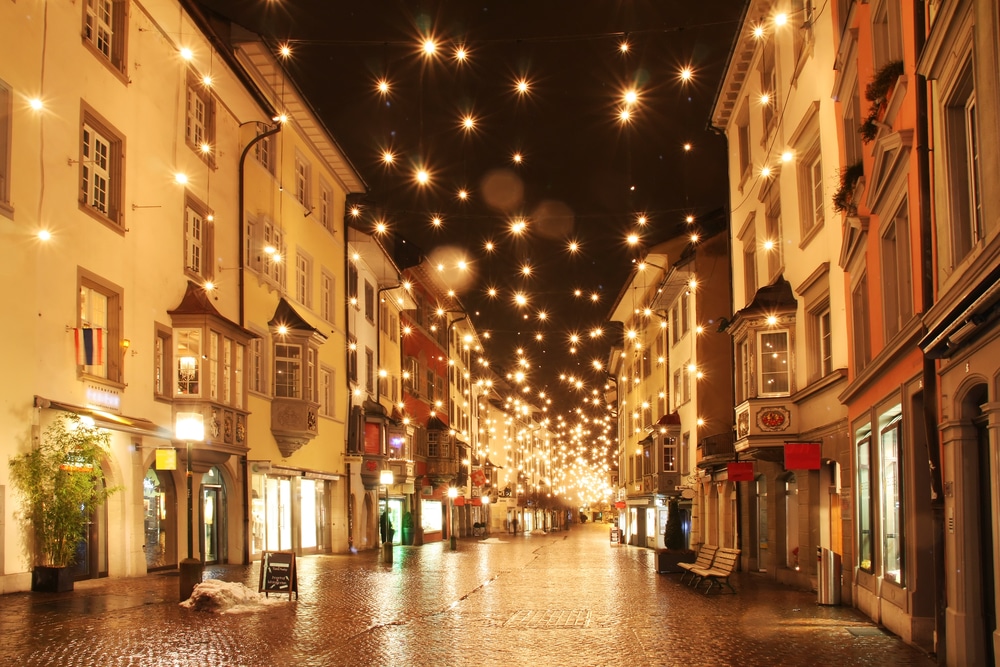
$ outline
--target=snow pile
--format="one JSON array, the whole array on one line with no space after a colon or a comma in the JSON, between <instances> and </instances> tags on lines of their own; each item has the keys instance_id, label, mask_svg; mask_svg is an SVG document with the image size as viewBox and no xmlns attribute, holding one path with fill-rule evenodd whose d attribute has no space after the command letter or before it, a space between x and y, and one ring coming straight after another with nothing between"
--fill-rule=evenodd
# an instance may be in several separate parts
<instances>
[{"instance_id":1,"label":"snow pile","mask_svg":"<svg viewBox=\"0 0 1000 667\"><path fill-rule=\"evenodd\" d=\"M480 543L487 544L495 544L508 543L500 539L491 537L492 538L487 538L479 541Z\"/></svg>"},{"instance_id":2,"label":"snow pile","mask_svg":"<svg viewBox=\"0 0 1000 667\"><path fill-rule=\"evenodd\" d=\"M287 601L287 598L269 598L240 583L210 579L196 585L190 598L179 604L184 608L215 613L235 613L247 611L252 611L261 606Z\"/></svg>"}]
</instances>

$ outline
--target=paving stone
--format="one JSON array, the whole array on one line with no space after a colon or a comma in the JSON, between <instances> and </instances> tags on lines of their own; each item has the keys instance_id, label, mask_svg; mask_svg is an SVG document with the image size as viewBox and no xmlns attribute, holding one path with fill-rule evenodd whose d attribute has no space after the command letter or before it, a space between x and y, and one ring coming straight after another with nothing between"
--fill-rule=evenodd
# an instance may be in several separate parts
<instances>
[{"instance_id":1,"label":"paving stone","mask_svg":"<svg viewBox=\"0 0 1000 667\"><path fill-rule=\"evenodd\" d=\"M297 559L300 597L243 613L213 614L182 609L177 603L178 577L163 573L137 578L79 582L73 594L11 594L0 598L0 664L98 666L428 665L650 665L908 665L930 667L935 661L880 629L853 608L817 606L815 594L779 586L759 574L736 574L732 579L738 593L702 593L679 583L679 575L657 575L652 551L609 543L606 526L584 524L569 531L523 536L500 536L497 543L464 538L453 553L447 543L396 548L392 565L380 563L377 551L348 555L307 556ZM205 576L257 586L257 564L245 567L207 567Z\"/></svg>"}]
</instances>

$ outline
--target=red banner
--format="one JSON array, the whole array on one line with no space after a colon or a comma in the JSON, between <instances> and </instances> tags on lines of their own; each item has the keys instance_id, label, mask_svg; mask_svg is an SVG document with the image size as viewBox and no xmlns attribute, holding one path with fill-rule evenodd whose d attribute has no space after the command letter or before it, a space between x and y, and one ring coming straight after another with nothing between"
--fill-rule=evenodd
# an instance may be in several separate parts
<instances>
[{"instance_id":1,"label":"red banner","mask_svg":"<svg viewBox=\"0 0 1000 667\"><path fill-rule=\"evenodd\" d=\"M453 503L456 506L461 506L465 505L465 500L466 500L464 496L459 495L454 498Z\"/></svg>"},{"instance_id":2,"label":"red banner","mask_svg":"<svg viewBox=\"0 0 1000 667\"><path fill-rule=\"evenodd\" d=\"M626 502L624 501L616 501L614 506L618 509L624 509L626 506Z\"/></svg>"},{"instance_id":3,"label":"red banner","mask_svg":"<svg viewBox=\"0 0 1000 667\"><path fill-rule=\"evenodd\" d=\"M728 480L732 482L749 481L754 481L754 470L752 462L733 462L727 464L727 474Z\"/></svg>"},{"instance_id":4,"label":"red banner","mask_svg":"<svg viewBox=\"0 0 1000 667\"><path fill-rule=\"evenodd\" d=\"M819 470L821 466L821 443L785 443L784 450L784 466L786 470Z\"/></svg>"}]
</instances>

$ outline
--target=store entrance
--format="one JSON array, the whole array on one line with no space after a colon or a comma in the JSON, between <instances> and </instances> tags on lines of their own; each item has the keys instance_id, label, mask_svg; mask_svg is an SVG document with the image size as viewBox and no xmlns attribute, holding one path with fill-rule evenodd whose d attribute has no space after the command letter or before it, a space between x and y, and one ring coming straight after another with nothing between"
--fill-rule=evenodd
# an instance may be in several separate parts
<instances>
[{"instance_id":1,"label":"store entrance","mask_svg":"<svg viewBox=\"0 0 1000 667\"><path fill-rule=\"evenodd\" d=\"M226 562L227 558L226 549L226 527L225 523L226 513L226 496L223 481L219 470L213 466L202 478L201 518L202 522L201 537L201 551L205 564L215 564Z\"/></svg>"},{"instance_id":2,"label":"store entrance","mask_svg":"<svg viewBox=\"0 0 1000 667\"><path fill-rule=\"evenodd\" d=\"M154 467L149 467L143 481L144 535L144 548L147 571L176 568L177 563L176 493L173 479L169 474L159 475Z\"/></svg>"}]
</instances>

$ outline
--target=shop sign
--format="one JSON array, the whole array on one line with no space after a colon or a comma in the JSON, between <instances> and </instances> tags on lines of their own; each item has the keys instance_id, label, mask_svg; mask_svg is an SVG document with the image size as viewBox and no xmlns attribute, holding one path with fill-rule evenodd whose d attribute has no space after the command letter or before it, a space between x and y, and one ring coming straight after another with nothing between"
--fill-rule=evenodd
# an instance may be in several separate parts
<instances>
[{"instance_id":1,"label":"shop sign","mask_svg":"<svg viewBox=\"0 0 1000 667\"><path fill-rule=\"evenodd\" d=\"M155 466L156 470L177 470L177 453L175 448L158 448L155 452Z\"/></svg>"},{"instance_id":2,"label":"shop sign","mask_svg":"<svg viewBox=\"0 0 1000 667\"><path fill-rule=\"evenodd\" d=\"M786 470L819 470L821 467L821 443L817 442L786 442L784 446L784 466Z\"/></svg>"},{"instance_id":3,"label":"shop sign","mask_svg":"<svg viewBox=\"0 0 1000 667\"><path fill-rule=\"evenodd\" d=\"M614 506L618 509L624 509L626 506L626 502L624 501L616 501Z\"/></svg>"},{"instance_id":4,"label":"shop sign","mask_svg":"<svg viewBox=\"0 0 1000 667\"><path fill-rule=\"evenodd\" d=\"M290 601L292 592L298 597L297 576L294 552L270 551L262 551L258 592L264 592L266 597L271 592L288 594Z\"/></svg>"},{"instance_id":5,"label":"shop sign","mask_svg":"<svg viewBox=\"0 0 1000 667\"><path fill-rule=\"evenodd\" d=\"M464 506L465 504L465 497L460 495L454 498L453 503L456 506Z\"/></svg>"},{"instance_id":6,"label":"shop sign","mask_svg":"<svg viewBox=\"0 0 1000 667\"><path fill-rule=\"evenodd\" d=\"M753 462L732 462L727 464L727 474L728 480L732 482L749 481L753 481L754 477Z\"/></svg>"}]
</instances>

